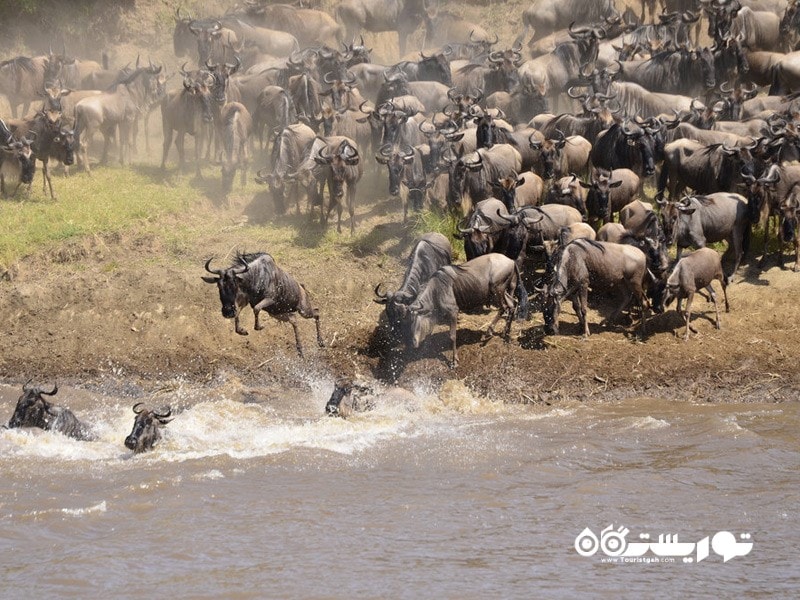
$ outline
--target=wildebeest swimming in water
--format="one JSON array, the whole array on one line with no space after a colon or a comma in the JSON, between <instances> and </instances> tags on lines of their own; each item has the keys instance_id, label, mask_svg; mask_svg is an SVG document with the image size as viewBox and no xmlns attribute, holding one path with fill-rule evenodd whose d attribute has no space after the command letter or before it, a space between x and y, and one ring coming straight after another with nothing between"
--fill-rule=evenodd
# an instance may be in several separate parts
<instances>
[{"instance_id":1,"label":"wildebeest swimming in water","mask_svg":"<svg viewBox=\"0 0 800 600\"><path fill-rule=\"evenodd\" d=\"M389 404L402 403L411 409L416 399L412 392L398 387L383 388L379 384L374 387L362 381L354 381L349 378L340 378L334 384L334 389L325 407L325 414L332 417L336 416L346 418L358 413L375 410L378 399Z\"/></svg>"},{"instance_id":2,"label":"wildebeest swimming in water","mask_svg":"<svg viewBox=\"0 0 800 600\"><path fill-rule=\"evenodd\" d=\"M56 394L58 390L57 384L48 392L36 387L28 387L30 380L23 386L23 394L19 398L14 412L6 427L10 428L29 427L36 427L46 430L60 433L72 438L85 441L92 441L97 438L86 424L80 422L77 418L69 409L52 404L43 398L44 395L52 396Z\"/></svg>"},{"instance_id":3,"label":"wildebeest swimming in water","mask_svg":"<svg viewBox=\"0 0 800 600\"><path fill-rule=\"evenodd\" d=\"M133 411L136 416L132 430L125 440L125 446L136 454L152 449L161 438L160 428L172 421L168 418L171 414L171 410L168 406L165 413L159 413L153 410L149 410L144 408L139 408L144 404L140 402L133 406Z\"/></svg>"}]
</instances>

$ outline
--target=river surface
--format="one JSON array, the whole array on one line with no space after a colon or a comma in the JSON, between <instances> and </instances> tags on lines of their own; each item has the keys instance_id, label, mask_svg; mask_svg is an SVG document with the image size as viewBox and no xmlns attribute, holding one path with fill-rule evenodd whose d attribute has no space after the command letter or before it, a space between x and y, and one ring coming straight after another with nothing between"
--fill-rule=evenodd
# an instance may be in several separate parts
<instances>
[{"instance_id":1,"label":"river surface","mask_svg":"<svg viewBox=\"0 0 800 600\"><path fill-rule=\"evenodd\" d=\"M151 398L63 388L54 399L94 426L100 440L83 443L38 430L0 430L0 598L493 598L696 597L701 590L714 597L797 597L800 592L800 411L797 404L694 404L653 397L608 404L544 406L503 405L473 396L453 381L435 395L421 387L412 403L386 395L375 411L346 420L321 416L333 382L322 380L308 383L313 391L266 403L250 388L244 402L235 382L200 389L178 381L151 397L155 405L170 403L177 413L154 452L133 456L122 444L133 423L132 403ZM0 386L0 421L7 422L19 395L19 386Z\"/></svg>"}]
</instances>

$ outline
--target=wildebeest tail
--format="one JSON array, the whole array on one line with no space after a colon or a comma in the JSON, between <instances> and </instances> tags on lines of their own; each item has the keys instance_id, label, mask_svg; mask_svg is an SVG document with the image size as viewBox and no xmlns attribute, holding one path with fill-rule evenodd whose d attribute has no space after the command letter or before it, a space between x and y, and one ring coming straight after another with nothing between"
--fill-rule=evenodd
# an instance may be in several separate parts
<instances>
[{"instance_id":1,"label":"wildebeest tail","mask_svg":"<svg viewBox=\"0 0 800 600\"><path fill-rule=\"evenodd\" d=\"M529 319L530 313L530 307L527 290L524 285L519 267L515 264L515 270L517 278L517 284L515 290L515 294L518 301L516 312L516 319L519 321L525 321Z\"/></svg>"}]
</instances>

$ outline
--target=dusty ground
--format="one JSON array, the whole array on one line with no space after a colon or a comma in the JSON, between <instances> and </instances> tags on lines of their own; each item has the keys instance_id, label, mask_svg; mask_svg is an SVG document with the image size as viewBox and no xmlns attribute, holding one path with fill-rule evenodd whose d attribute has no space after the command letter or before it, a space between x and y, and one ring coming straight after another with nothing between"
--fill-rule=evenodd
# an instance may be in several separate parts
<instances>
[{"instance_id":1,"label":"dusty ground","mask_svg":"<svg viewBox=\"0 0 800 600\"><path fill-rule=\"evenodd\" d=\"M744 266L729 290L732 312L723 315L722 330L713 328L713 305L698 298L695 325L699 332L687 342L682 341L682 319L673 311L652 319L644 343L623 329L603 330L594 325L589 340L577 336L576 320L567 301L562 309L562 336L543 338L541 314L536 313L530 322L514 324L511 345L495 337L484 343L481 331L492 315L462 316L459 329L460 367L449 368L450 349L446 327L438 328L417 353L384 346L378 323L382 307L372 301L377 282L398 286L415 233L401 225L399 209L388 200L360 202L357 241L345 234L335 252L315 250L320 229L301 217L282 217L277 222L296 231L287 241L268 227L251 228L247 223L269 223L276 219L258 196L251 202L224 208L199 200L197 210L162 223L165 230L188 221L201 227L201 238L192 248L167 248L158 236L136 232L72 242L27 258L16 265L13 280L0 282L0 312L3 316L0 378L19 382L29 378L85 383L111 371L154 385L177 376L198 380L211 378L223 371L260 385L291 388L304 385L302 374L309 369L332 374L371 376L408 385L427 379L435 384L460 378L471 388L501 401L554 403L565 397L598 400L641 394L715 401L794 399L800 384L797 368L798 274L775 266L762 273L754 266ZM216 288L201 281L204 260L213 255L221 265L236 249L269 251L311 291L321 311L326 348L315 347L312 321L299 322L307 358L296 357L291 327L268 319L264 331L252 331L252 313L246 308L243 322L252 332L246 337L234 334L232 321L222 319Z\"/></svg>"}]
</instances>

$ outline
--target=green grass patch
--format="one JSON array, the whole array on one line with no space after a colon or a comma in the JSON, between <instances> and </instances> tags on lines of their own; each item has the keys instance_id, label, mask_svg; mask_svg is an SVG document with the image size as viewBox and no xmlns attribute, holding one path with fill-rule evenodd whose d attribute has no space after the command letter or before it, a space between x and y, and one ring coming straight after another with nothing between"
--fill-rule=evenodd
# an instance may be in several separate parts
<instances>
[{"instance_id":1,"label":"green grass patch","mask_svg":"<svg viewBox=\"0 0 800 600\"><path fill-rule=\"evenodd\" d=\"M89 235L103 235L128 229L137 224L157 221L160 217L185 211L199 196L190 186L165 187L163 183L130 168L95 169L91 177L81 173L68 177L54 176L54 186L59 199L53 201L41 191L41 175L37 174L31 192L21 191L17 198L0 200L0 267L7 268L25 256L45 249L54 244Z\"/></svg>"}]
</instances>

